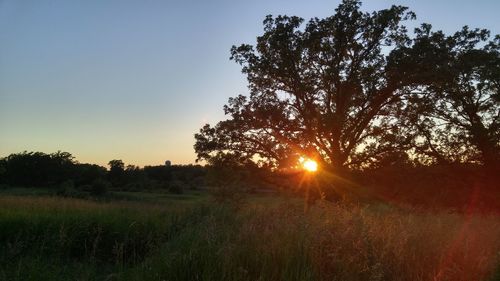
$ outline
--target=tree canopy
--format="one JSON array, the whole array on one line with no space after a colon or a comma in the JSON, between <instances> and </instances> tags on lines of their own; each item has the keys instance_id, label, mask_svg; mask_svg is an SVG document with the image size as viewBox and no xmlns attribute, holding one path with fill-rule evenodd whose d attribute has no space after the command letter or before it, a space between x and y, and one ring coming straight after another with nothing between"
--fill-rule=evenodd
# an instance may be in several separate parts
<instances>
[{"instance_id":1,"label":"tree canopy","mask_svg":"<svg viewBox=\"0 0 500 281\"><path fill-rule=\"evenodd\" d=\"M464 138L479 151L487 150L482 155L498 155L498 38L478 50L478 45L488 39L488 31L465 29L452 36L446 36L441 32L432 32L430 26L425 24L415 31L415 38L411 38L403 22L416 18L415 14L401 5L370 13L361 11L359 1L345 0L337 8L334 15L323 19L313 18L304 25L304 19L293 16L267 16L264 21L264 34L258 37L255 46L247 44L231 47L231 59L242 65L242 71L247 77L250 93L229 99L223 110L229 118L213 126L207 124L195 135L198 160L218 159L224 156L246 161L252 161L275 167L288 167L303 155L317 160L324 168L338 170L368 167L402 152L413 151L414 156L420 153L430 155L436 142L446 147L447 151L453 151L453 140ZM437 119L454 125L453 134L439 133ZM459 149L467 149L467 145L462 141ZM443 130L450 132L449 127L443 126ZM448 138L447 142L442 139L443 134ZM492 163L498 160L493 156Z\"/></svg>"},{"instance_id":2,"label":"tree canopy","mask_svg":"<svg viewBox=\"0 0 500 281\"><path fill-rule=\"evenodd\" d=\"M439 78L417 89L413 89L409 103L409 109L405 113L407 118L405 126L412 127L415 152L431 161L444 162L477 162L482 163L490 168L498 165L500 132L500 36L496 36L492 41L489 41L489 30L465 28L448 37L440 31L432 31L430 25L426 24L416 30L416 36L412 48L402 48L399 52L403 57L411 59L419 73L427 73Z\"/></svg>"}]
</instances>

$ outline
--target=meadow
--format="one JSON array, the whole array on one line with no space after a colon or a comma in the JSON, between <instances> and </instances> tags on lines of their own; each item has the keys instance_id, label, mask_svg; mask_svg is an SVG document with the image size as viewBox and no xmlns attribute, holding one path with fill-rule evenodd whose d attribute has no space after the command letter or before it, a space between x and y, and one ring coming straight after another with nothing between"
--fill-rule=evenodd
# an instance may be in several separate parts
<instances>
[{"instance_id":1,"label":"meadow","mask_svg":"<svg viewBox=\"0 0 500 281\"><path fill-rule=\"evenodd\" d=\"M284 195L253 195L238 204L217 204L205 192L194 192L181 195L123 192L114 194L105 200L78 199L57 197L45 194L31 195L17 190L0 194L0 280L348 280L500 280L500 223L498 216L471 212L426 211L393 207L386 204L360 205L338 202L317 201L306 214L300 198Z\"/></svg>"}]
</instances>

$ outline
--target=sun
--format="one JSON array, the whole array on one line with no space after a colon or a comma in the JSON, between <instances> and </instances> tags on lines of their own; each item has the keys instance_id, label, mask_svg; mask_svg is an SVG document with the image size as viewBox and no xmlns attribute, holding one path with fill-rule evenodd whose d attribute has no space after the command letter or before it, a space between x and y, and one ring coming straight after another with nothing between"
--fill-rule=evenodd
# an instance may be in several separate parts
<instances>
[{"instance_id":1,"label":"sun","mask_svg":"<svg viewBox=\"0 0 500 281\"><path fill-rule=\"evenodd\" d=\"M318 168L318 164L314 160L308 159L302 161L302 165L305 170L309 172L316 172Z\"/></svg>"}]
</instances>

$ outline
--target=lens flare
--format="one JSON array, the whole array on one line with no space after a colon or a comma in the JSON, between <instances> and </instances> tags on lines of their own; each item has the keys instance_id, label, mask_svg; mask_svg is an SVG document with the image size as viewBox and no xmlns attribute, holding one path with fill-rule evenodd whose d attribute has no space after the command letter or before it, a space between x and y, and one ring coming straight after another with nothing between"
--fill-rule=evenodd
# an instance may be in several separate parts
<instances>
[{"instance_id":1,"label":"lens flare","mask_svg":"<svg viewBox=\"0 0 500 281\"><path fill-rule=\"evenodd\" d=\"M318 164L313 160L309 159L305 160L302 163L304 169L309 172L316 172L318 168Z\"/></svg>"}]
</instances>

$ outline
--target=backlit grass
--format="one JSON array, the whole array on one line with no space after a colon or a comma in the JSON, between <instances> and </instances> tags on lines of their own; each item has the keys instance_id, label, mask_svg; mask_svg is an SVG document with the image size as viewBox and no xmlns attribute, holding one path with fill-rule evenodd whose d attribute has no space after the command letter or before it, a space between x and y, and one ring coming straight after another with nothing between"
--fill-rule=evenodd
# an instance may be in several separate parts
<instances>
[{"instance_id":1,"label":"backlit grass","mask_svg":"<svg viewBox=\"0 0 500 281\"><path fill-rule=\"evenodd\" d=\"M140 195L148 200L99 202L51 197L34 197L4 196L0 198L0 280L348 280L497 280L500 276L500 222L496 215L466 214L401 210L384 205L370 206L347 205L336 203L318 202L304 215L301 199L279 197L252 198L239 207L216 204L206 199L160 199L156 202L147 195Z\"/></svg>"}]
</instances>

